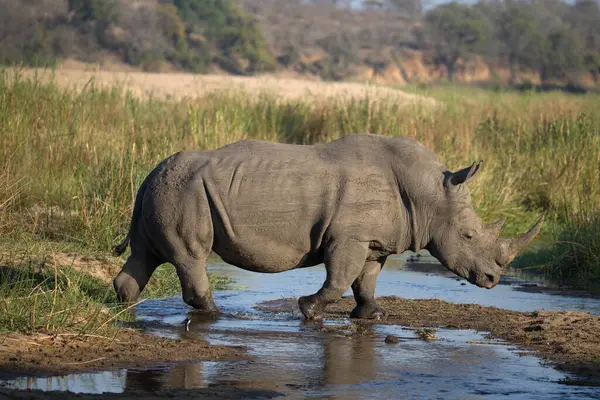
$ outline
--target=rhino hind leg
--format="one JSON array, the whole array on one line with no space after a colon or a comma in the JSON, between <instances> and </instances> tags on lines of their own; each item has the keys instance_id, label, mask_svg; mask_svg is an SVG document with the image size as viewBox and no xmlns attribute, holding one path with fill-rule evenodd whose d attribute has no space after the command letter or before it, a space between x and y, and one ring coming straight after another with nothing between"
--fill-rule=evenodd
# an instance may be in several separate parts
<instances>
[{"instance_id":1,"label":"rhino hind leg","mask_svg":"<svg viewBox=\"0 0 600 400\"><path fill-rule=\"evenodd\" d=\"M113 283L119 302L128 303L132 303L136 301L146 285L155 269L162 263L152 254L134 247L131 254L125 263L118 275L114 278Z\"/></svg>"},{"instance_id":2,"label":"rhino hind leg","mask_svg":"<svg viewBox=\"0 0 600 400\"><path fill-rule=\"evenodd\" d=\"M300 297L298 301L300 310L307 319L321 319L327 305L339 299L359 275L365 263L367 248L366 244L355 241L345 241L343 242L334 242L330 248L326 250L325 263L327 275L325 282L318 292L312 295Z\"/></svg>"},{"instance_id":3,"label":"rhino hind leg","mask_svg":"<svg viewBox=\"0 0 600 400\"><path fill-rule=\"evenodd\" d=\"M385 261L385 257L377 261L370 261L366 262L361 273L357 279L353 282L352 287L353 292L357 305L352 311L350 315L351 318L372 319L383 319L387 314L377 303L374 296L377 278Z\"/></svg>"}]
</instances>

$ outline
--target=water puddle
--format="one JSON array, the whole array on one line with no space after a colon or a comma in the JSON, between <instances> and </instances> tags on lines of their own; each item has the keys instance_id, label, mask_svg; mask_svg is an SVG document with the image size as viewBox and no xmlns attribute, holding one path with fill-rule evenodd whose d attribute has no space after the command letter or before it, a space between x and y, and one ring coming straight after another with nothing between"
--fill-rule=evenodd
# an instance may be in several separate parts
<instances>
[{"instance_id":1,"label":"water puddle","mask_svg":"<svg viewBox=\"0 0 600 400\"><path fill-rule=\"evenodd\" d=\"M487 340L478 332L462 330L437 330L435 342L419 340L414 331L398 326L366 325L356 332L349 320L326 320L322 324L305 322L297 312L267 313L251 308L264 301L310 294L319 289L325 277L324 269L318 267L270 275L247 272L215 261L210 268L213 273L231 277L247 289L215 292L215 300L225 315L218 318L200 318L178 297L144 302L138 306L137 313L142 327L148 332L167 337L201 337L212 344L249 346L249 359L174 365L144 370L129 369L46 378L24 378L3 382L5 386L22 389L63 390L79 393L92 393L204 388L215 385L274 390L292 398L350 399L355 398L457 398L466 399L488 397L541 399L600 398L599 388L561 384L566 374L542 364L538 358L520 353L508 345ZM424 258L418 260L423 272L416 265L403 269L404 257L397 257L387 264L378 280L376 296L396 295L408 298L435 298L460 303L476 303L521 311L544 310L578 310L600 314L600 299L568 296L518 290L523 281L508 276L492 291L477 288L447 274L442 274ZM399 336L399 343L389 344L383 340L389 334ZM182 324L185 318L192 319L187 332Z\"/></svg>"}]
</instances>

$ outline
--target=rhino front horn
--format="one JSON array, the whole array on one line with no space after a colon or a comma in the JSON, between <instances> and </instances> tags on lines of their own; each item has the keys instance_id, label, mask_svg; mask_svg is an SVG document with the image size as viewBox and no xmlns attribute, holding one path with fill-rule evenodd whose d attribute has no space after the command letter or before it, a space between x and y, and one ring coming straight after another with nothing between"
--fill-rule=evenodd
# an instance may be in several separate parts
<instances>
[{"instance_id":1,"label":"rhino front horn","mask_svg":"<svg viewBox=\"0 0 600 400\"><path fill-rule=\"evenodd\" d=\"M517 239L502 240L500 247L500 253L497 261L501 265L506 265L514 259L518 253L525 249L535 238L539 233L543 224L544 216L542 215L533 227L526 233L521 236Z\"/></svg>"}]
</instances>

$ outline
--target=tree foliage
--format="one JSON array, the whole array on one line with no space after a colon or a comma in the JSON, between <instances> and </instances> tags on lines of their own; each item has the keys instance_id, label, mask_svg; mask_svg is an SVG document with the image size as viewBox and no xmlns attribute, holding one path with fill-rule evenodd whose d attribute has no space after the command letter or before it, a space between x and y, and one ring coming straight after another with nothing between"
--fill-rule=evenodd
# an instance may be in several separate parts
<instances>
[{"instance_id":1,"label":"tree foliage","mask_svg":"<svg viewBox=\"0 0 600 400\"><path fill-rule=\"evenodd\" d=\"M107 23L113 22L117 16L117 3L113 0L68 0L69 11L74 13L77 19L81 21L99 21Z\"/></svg>"},{"instance_id":2,"label":"tree foliage","mask_svg":"<svg viewBox=\"0 0 600 400\"><path fill-rule=\"evenodd\" d=\"M125 0L0 0L0 63L51 63L63 57L71 57L86 61L99 61L108 53L119 56L125 62L147 69L158 69L168 63L168 67L205 73L214 65L234 74L249 74L276 70L278 66L331 79L345 79L364 66L383 73L390 64L401 63L416 50L421 52L425 61L444 66L451 80L476 54L495 67L505 67L513 84L522 81L525 74L537 73L542 81L574 81L593 78L600 85L600 8L597 0L480 0L476 3L424 3L420 0L151 0L130 2ZM424 13L423 4L430 6Z\"/></svg>"},{"instance_id":3,"label":"tree foliage","mask_svg":"<svg viewBox=\"0 0 600 400\"><path fill-rule=\"evenodd\" d=\"M210 41L214 42L218 51L215 60L225 69L234 73L246 73L272 71L277 67L274 57L269 53L260 27L253 18L248 15L235 3L231 0L175 0L174 4L178 8L181 19L191 25L193 29L197 31Z\"/></svg>"},{"instance_id":4,"label":"tree foliage","mask_svg":"<svg viewBox=\"0 0 600 400\"><path fill-rule=\"evenodd\" d=\"M164 61L178 68L200 72L207 70L211 64L218 64L230 72L239 74L274 70L277 64L266 45L260 25L232 0L179 0L131 4L124 0L41 0L22 2L18 0L0 0L0 63L21 62L46 64L60 57L74 57L89 61L102 58L102 53L111 52L119 54L124 62L154 70Z\"/></svg>"},{"instance_id":5,"label":"tree foliage","mask_svg":"<svg viewBox=\"0 0 600 400\"><path fill-rule=\"evenodd\" d=\"M425 19L427 29L433 50L436 63L445 65L448 71L448 76L452 80L457 61L462 58L466 58L470 54L482 50L491 33L490 23L484 14L478 8L453 2L448 4L440 5L426 14Z\"/></svg>"},{"instance_id":6,"label":"tree foliage","mask_svg":"<svg viewBox=\"0 0 600 400\"><path fill-rule=\"evenodd\" d=\"M535 65L535 60L536 46L539 46L541 39L540 35L542 22L540 17L536 12L535 6L527 4L520 4L513 2L507 2L503 9L498 10L495 20L496 32L496 38L500 45L501 51L505 53L510 73L510 80L513 84L517 78L517 69L519 65L531 67Z\"/></svg>"}]
</instances>

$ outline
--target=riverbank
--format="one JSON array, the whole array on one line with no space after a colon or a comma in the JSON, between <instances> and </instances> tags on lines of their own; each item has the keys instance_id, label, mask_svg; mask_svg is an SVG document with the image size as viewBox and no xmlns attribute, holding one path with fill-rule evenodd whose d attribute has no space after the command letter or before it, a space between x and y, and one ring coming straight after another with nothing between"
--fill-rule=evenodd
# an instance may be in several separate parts
<instances>
[{"instance_id":1,"label":"riverbank","mask_svg":"<svg viewBox=\"0 0 600 400\"><path fill-rule=\"evenodd\" d=\"M378 279L378 298L391 314L387 320L378 322L346 319L353 301L345 298L332 306L323 322L305 322L297 309L297 297L311 293L322 284L325 275L322 267L295 270L282 274L262 275L232 267L216 259L210 262L209 270L216 275L228 277L246 288L214 292L215 301L223 314L215 318L202 318L184 304L179 296L147 300L136 308L136 327L157 336L235 348L240 358L223 357L212 361L198 360L160 363L153 367L145 367L141 357L131 364L113 368L91 368L85 373L38 378L16 378L5 383L11 388L43 390L71 391L84 398L92 398L101 392L119 392L105 395L112 398L219 396L223 398L258 397L265 392L299 398L314 396L367 397L373 390L387 398L419 396L430 398L445 392L444 397L463 398L483 393L499 396L514 393L530 398L557 399L594 393L593 367L586 359L598 347L594 333L600 313L600 301L596 298L574 296L566 291L546 293L540 282L536 292L529 292L534 282L507 276L491 291L477 288L425 261L403 263L401 258L391 258ZM564 354L568 356L569 370L543 355L545 341L555 346L549 351L556 351L564 334ZM57 398L58 393L26 392L38 398ZM395 344L384 339L394 335L399 341ZM188 330L184 329L183 319L191 318ZM579 370L572 368L575 361L583 361ZM401 292L405 298L393 296ZM265 306L267 311L255 310Z\"/></svg>"},{"instance_id":2,"label":"riverbank","mask_svg":"<svg viewBox=\"0 0 600 400\"><path fill-rule=\"evenodd\" d=\"M332 338L341 335L350 338L374 334L368 327L376 325L394 325L414 329L418 339L435 342L437 330L472 330L482 332L487 339L480 342L469 342L469 346L495 344L516 345L522 354L533 354L574 377L563 381L563 384L600 385L600 337L596 334L600 329L600 316L578 311L548 311L522 312L472 304L459 304L433 299L410 300L392 296L378 297L379 304L389 313L387 318L379 321L355 320L350 324L344 321L354 305L352 299L346 298L331 305L326 314L328 325L309 323L305 329L328 333ZM167 339L130 330L122 331L118 339L89 335L28 335L12 334L0 336L0 359L7 361L0 363L0 370L4 378L15 376L64 375L80 372L91 372L121 368L145 369L157 366L192 363L205 360L218 361L253 359L245 347L236 345L214 346L191 332L188 336L182 323L178 339ZM272 300L259 304L254 308L267 313L298 313L296 298ZM119 398L137 397L136 392L128 392ZM54 395L37 393L50 399ZM253 333L247 332L251 343ZM267 388L256 387L250 389L263 390ZM276 334L286 336L285 331ZM407 340L399 337L400 342ZM194 390L185 395L192 395Z\"/></svg>"},{"instance_id":3,"label":"riverbank","mask_svg":"<svg viewBox=\"0 0 600 400\"><path fill-rule=\"evenodd\" d=\"M578 311L544 311L522 312L493 307L487 307L476 304L458 304L436 299L420 299L414 300L391 296L378 297L379 304L388 312L387 318L380 320L360 320L360 324L374 324L397 325L418 328L468 329L483 332L490 338L504 340L536 355L546 360L559 369L576 375L587 384L600 385L600 316ZM355 304L354 299L346 298L329 305L324 318L338 319L347 317ZM270 312L297 312L297 299L282 299L262 303L257 309Z\"/></svg>"},{"instance_id":4,"label":"riverbank","mask_svg":"<svg viewBox=\"0 0 600 400\"><path fill-rule=\"evenodd\" d=\"M122 368L150 368L158 365L205 360L234 359L244 357L245 349L238 347L209 345L206 341L194 339L170 339L142 333L133 329L122 328L112 337L89 334L45 334L41 333L28 335L16 333L0 334L0 372L4 377L34 375L34 376L59 375Z\"/></svg>"}]
</instances>

